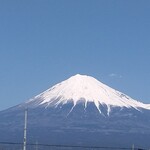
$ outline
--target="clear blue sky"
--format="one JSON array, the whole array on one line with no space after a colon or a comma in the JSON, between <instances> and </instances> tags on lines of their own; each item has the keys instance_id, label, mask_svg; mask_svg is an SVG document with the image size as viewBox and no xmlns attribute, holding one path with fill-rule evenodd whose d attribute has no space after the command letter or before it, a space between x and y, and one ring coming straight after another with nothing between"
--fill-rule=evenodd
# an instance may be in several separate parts
<instances>
[{"instance_id":1,"label":"clear blue sky","mask_svg":"<svg viewBox=\"0 0 150 150\"><path fill-rule=\"evenodd\" d=\"M20 103L31 98L55 84L69 77L78 73L83 74L90 75L96 78L106 84L125 93L133 98L146 103L150 103L150 0L112 0L108 1L104 0L1 0L0 3L0 110L2 110Z\"/></svg>"}]
</instances>

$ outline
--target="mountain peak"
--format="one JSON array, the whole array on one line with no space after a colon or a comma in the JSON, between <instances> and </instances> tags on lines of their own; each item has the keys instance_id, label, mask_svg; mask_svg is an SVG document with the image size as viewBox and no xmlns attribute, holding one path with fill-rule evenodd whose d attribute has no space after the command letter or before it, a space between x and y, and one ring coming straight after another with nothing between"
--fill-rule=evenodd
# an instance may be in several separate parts
<instances>
[{"instance_id":1,"label":"mountain peak","mask_svg":"<svg viewBox=\"0 0 150 150\"><path fill-rule=\"evenodd\" d=\"M72 101L74 105L72 109L76 106L76 104L82 101L84 102L85 108L87 107L87 103L91 102L94 103L98 111L101 113L101 111L100 106L105 105L107 106L108 110L107 109L108 114L110 113L111 109L111 107L119 107L134 108L138 110L139 108L150 109L147 105L137 101L133 99L125 94L118 91L102 83L96 79L90 76L77 74L68 79L57 84L52 87L44 92L38 95L26 103L36 102L36 104L42 105L46 105L46 107L51 107L49 106L55 105L57 108L57 105L62 104L66 104Z\"/></svg>"},{"instance_id":2,"label":"mountain peak","mask_svg":"<svg viewBox=\"0 0 150 150\"><path fill-rule=\"evenodd\" d=\"M88 81L89 80L93 80L91 79L95 80L96 79L91 76L85 75L77 74L73 76L69 78L69 79L73 81L73 80L76 81L78 80L79 81L83 80L81 81L85 80L84 81L87 80Z\"/></svg>"}]
</instances>

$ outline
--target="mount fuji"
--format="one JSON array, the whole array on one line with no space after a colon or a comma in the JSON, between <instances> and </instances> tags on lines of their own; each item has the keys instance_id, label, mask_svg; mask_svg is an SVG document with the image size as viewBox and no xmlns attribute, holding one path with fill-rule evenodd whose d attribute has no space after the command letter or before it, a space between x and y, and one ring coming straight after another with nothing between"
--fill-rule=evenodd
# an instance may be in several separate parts
<instances>
[{"instance_id":1,"label":"mount fuji","mask_svg":"<svg viewBox=\"0 0 150 150\"><path fill-rule=\"evenodd\" d=\"M145 104L141 102L135 100L125 94L118 91L100 82L94 78L90 76L82 75L77 74L62 82L57 84L40 94L32 98L25 102L13 107L6 110L0 112L0 141L22 142L23 137L24 115L24 110L28 108L28 130L27 134L29 143L35 143L37 140L39 143L54 144L78 145L95 146L120 146L131 147L132 144L142 147L150 148L150 142L149 144L150 134L150 104Z\"/></svg>"}]
</instances>

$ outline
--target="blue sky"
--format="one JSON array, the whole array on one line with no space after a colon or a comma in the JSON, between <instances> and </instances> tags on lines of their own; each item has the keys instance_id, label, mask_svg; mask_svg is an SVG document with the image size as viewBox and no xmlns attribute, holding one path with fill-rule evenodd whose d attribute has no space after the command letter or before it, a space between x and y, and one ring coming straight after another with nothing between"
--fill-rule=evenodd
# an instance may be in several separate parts
<instances>
[{"instance_id":1,"label":"blue sky","mask_svg":"<svg viewBox=\"0 0 150 150\"><path fill-rule=\"evenodd\" d=\"M0 3L0 110L2 110L20 103L36 95L57 83L77 73L82 74L90 75L96 78L106 84L125 93L133 98L146 103L150 103L150 46L150 1L148 0L143 1L139 0L123 0L125 1L115 0L108 1L102 0L25 0L1 0Z\"/></svg>"}]
</instances>

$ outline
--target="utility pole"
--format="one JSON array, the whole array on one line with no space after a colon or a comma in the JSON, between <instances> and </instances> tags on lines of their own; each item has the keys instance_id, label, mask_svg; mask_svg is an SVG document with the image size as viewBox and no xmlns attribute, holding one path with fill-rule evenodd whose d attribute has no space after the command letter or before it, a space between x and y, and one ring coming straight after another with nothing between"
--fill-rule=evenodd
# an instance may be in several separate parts
<instances>
[{"instance_id":1,"label":"utility pole","mask_svg":"<svg viewBox=\"0 0 150 150\"><path fill-rule=\"evenodd\" d=\"M24 123L24 137L23 146L23 150L26 150L26 141L27 141L26 137L27 133L26 135L27 131L27 108L25 111L25 116L24 120L25 118Z\"/></svg>"},{"instance_id":2,"label":"utility pole","mask_svg":"<svg viewBox=\"0 0 150 150\"><path fill-rule=\"evenodd\" d=\"M132 150L134 150L134 143L132 146Z\"/></svg>"},{"instance_id":3,"label":"utility pole","mask_svg":"<svg viewBox=\"0 0 150 150\"><path fill-rule=\"evenodd\" d=\"M36 140L36 150L38 150L38 142Z\"/></svg>"}]
</instances>

